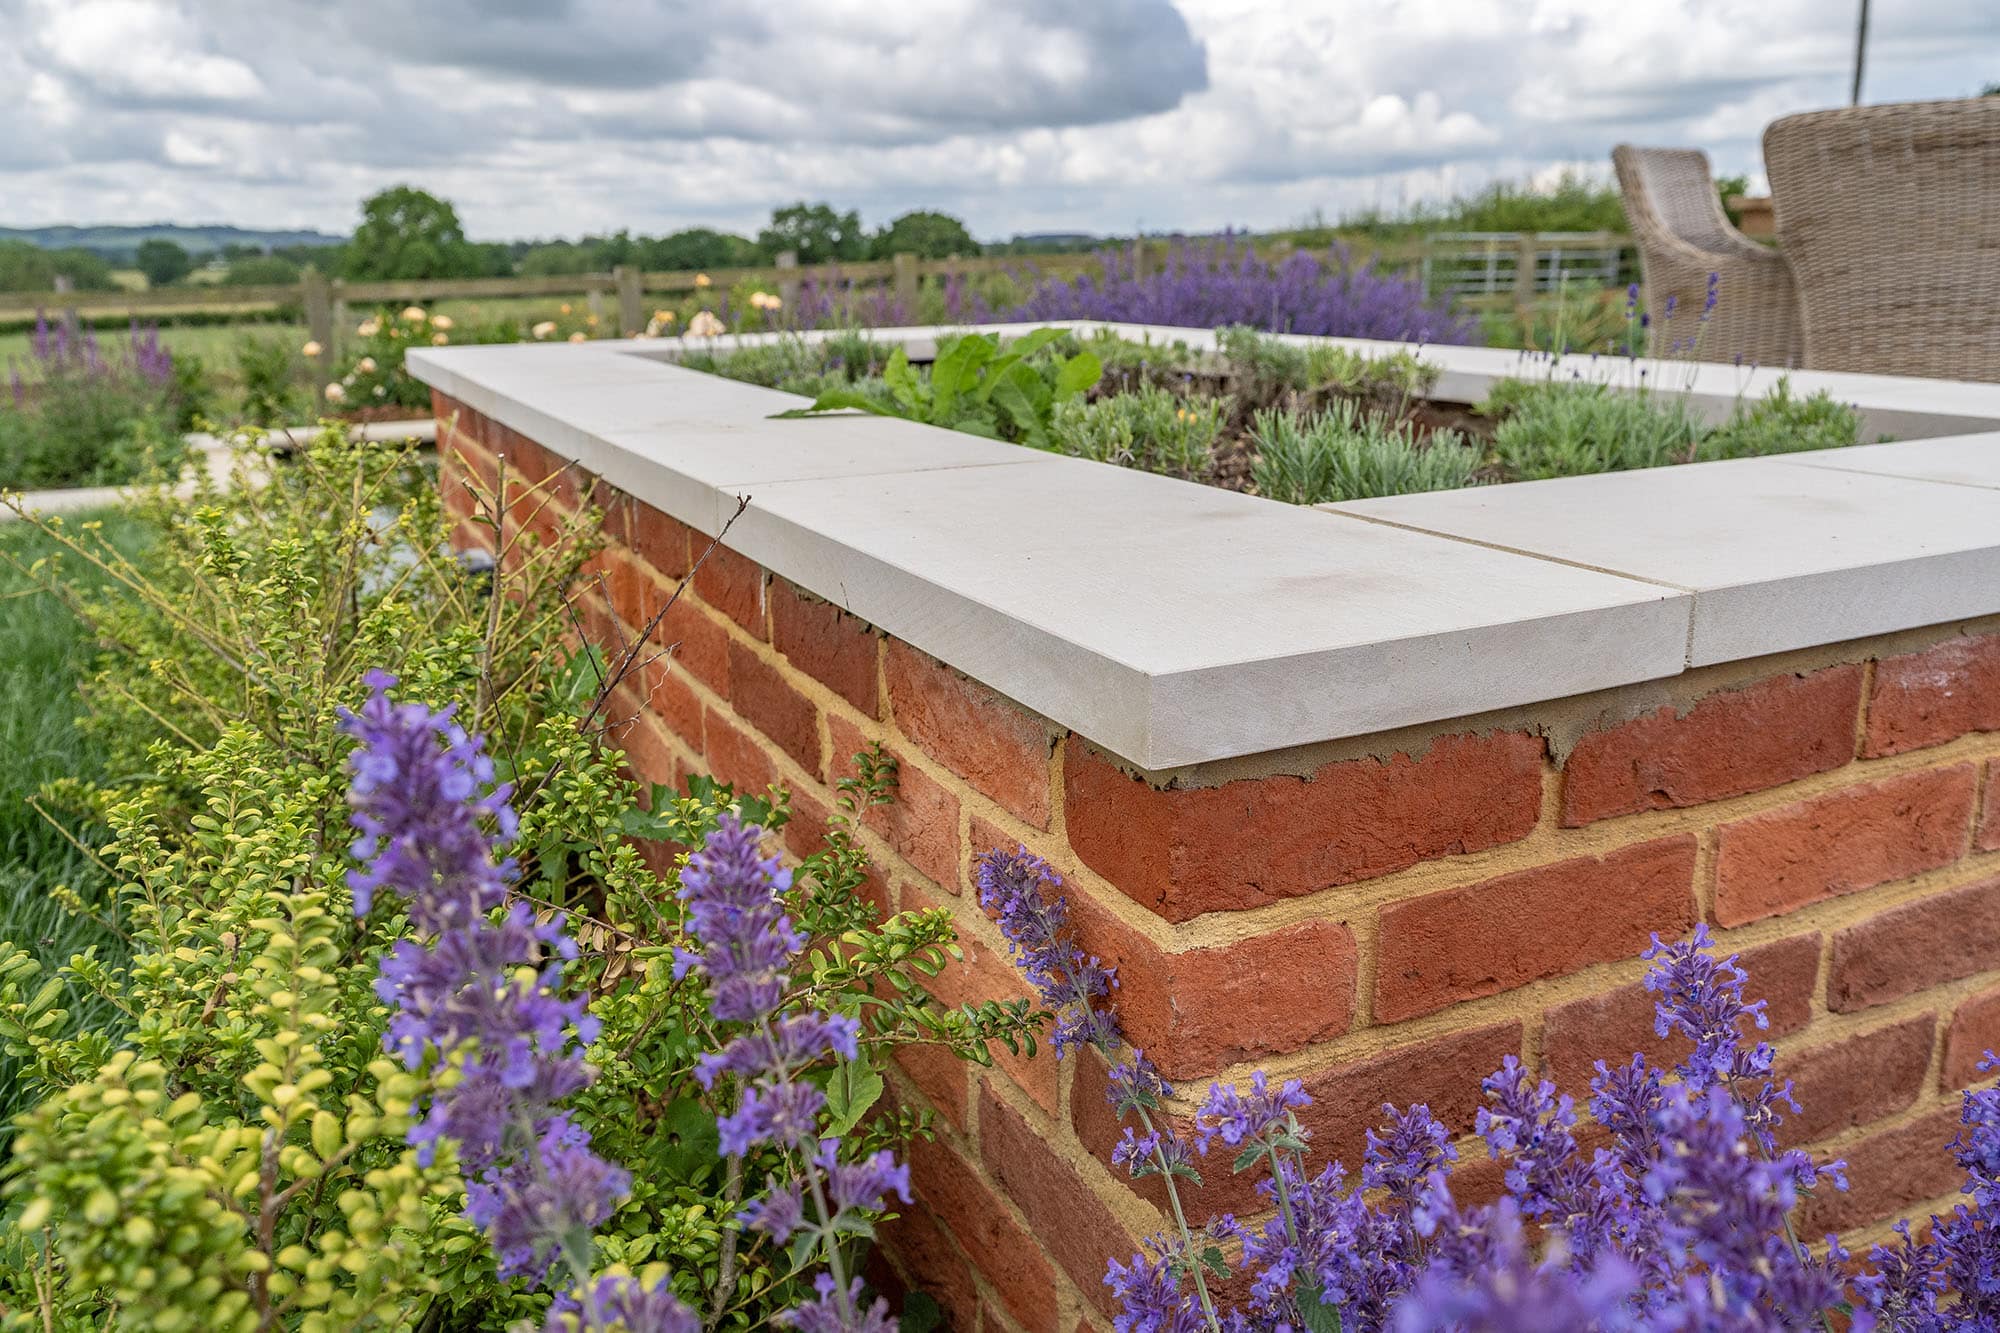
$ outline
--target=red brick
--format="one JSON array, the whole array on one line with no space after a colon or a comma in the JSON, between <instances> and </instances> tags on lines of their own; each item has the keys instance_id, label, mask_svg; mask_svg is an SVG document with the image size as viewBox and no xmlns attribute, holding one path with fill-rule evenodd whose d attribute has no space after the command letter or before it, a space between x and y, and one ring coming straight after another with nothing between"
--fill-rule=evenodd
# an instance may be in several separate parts
<instances>
[{"instance_id":1,"label":"red brick","mask_svg":"<svg viewBox=\"0 0 2000 1333\"><path fill-rule=\"evenodd\" d=\"M949 1144L941 1140L912 1140L908 1150L913 1196L932 1209L994 1288L1009 1311L1030 1329L1054 1329L1056 1317L1056 1276L1043 1249L1056 1250L1056 1238L1039 1220L1043 1208L1057 1216L1089 1214L1086 1185L1073 1179L1074 1191L1033 1200L1012 1184L1026 1173L1021 1169L1004 1175L993 1159L994 1130L1006 1138L1012 1126L1027 1127L988 1092L981 1103L981 1119L987 1171L1023 1211L1042 1242L1016 1221L1002 1200ZM1064 1165L1049 1157L1046 1145L1037 1141L1034 1148L1055 1169L1036 1173L1036 1179L1059 1180Z\"/></svg>"},{"instance_id":2,"label":"red brick","mask_svg":"<svg viewBox=\"0 0 2000 1333\"><path fill-rule=\"evenodd\" d=\"M1003 950L993 949L969 932L961 932L958 942L961 957L948 964L936 977L924 979L927 989L949 1008L995 1000L1034 999L1034 994ZM1050 1115L1056 1113L1060 1072L1054 1049L1043 1040L1034 1056L1010 1051L1003 1042L990 1042L987 1047L996 1065ZM903 910L932 910L941 904L916 884L904 885Z\"/></svg>"},{"instance_id":3,"label":"red brick","mask_svg":"<svg viewBox=\"0 0 2000 1333\"><path fill-rule=\"evenodd\" d=\"M1952 1016L1946 1040L1941 1071L1941 1085L1949 1091L1992 1078L1991 1074L1982 1074L1979 1067L1988 1051L2000 1050L2000 987L1993 987L1964 1000Z\"/></svg>"},{"instance_id":4,"label":"red brick","mask_svg":"<svg viewBox=\"0 0 2000 1333\"><path fill-rule=\"evenodd\" d=\"M647 643L646 658L667 651L673 664L726 700L731 693L729 635L720 624L700 610L691 600L683 598L666 611Z\"/></svg>"},{"instance_id":5,"label":"red brick","mask_svg":"<svg viewBox=\"0 0 2000 1333\"><path fill-rule=\"evenodd\" d=\"M757 638L765 639L764 611L765 607L764 572L761 567L726 546L714 545L702 559L703 541L698 537L694 539L695 554L700 563L693 576L693 588L703 601L731 618Z\"/></svg>"},{"instance_id":6,"label":"red brick","mask_svg":"<svg viewBox=\"0 0 2000 1333\"><path fill-rule=\"evenodd\" d=\"M1620 849L1600 858L1578 858L1391 905L1382 911L1379 925L1375 1018L1381 1022L1394 1022L1598 963L1636 956L1646 948L1651 934L1680 935L1694 923L1693 873L1696 845L1692 835L1679 835Z\"/></svg>"},{"instance_id":7,"label":"red brick","mask_svg":"<svg viewBox=\"0 0 2000 1333\"><path fill-rule=\"evenodd\" d=\"M892 1058L931 1105L953 1126L961 1131L965 1128L969 1104L969 1076L967 1063L942 1046L905 1044L895 1047Z\"/></svg>"},{"instance_id":8,"label":"red brick","mask_svg":"<svg viewBox=\"0 0 2000 1333\"><path fill-rule=\"evenodd\" d=\"M2000 966L2000 879L1989 879L1906 903L1839 931L1833 939L1827 993L1828 1007L1837 1012L1853 1012Z\"/></svg>"},{"instance_id":9,"label":"red brick","mask_svg":"<svg viewBox=\"0 0 2000 1333\"><path fill-rule=\"evenodd\" d=\"M1871 756L1899 753L1943 743L1964 734L2000 729L2000 635L1955 638L1918 652L1879 660L1876 667L1865 738L1865 752Z\"/></svg>"},{"instance_id":10,"label":"red brick","mask_svg":"<svg viewBox=\"0 0 2000 1333\"><path fill-rule=\"evenodd\" d=\"M757 741L742 730L723 712L711 707L706 711L704 720L705 756L710 772L718 779L731 784L739 794L756 794L777 783L778 775L772 759Z\"/></svg>"},{"instance_id":11,"label":"red brick","mask_svg":"<svg viewBox=\"0 0 2000 1333\"><path fill-rule=\"evenodd\" d=\"M1830 897L1855 892L1948 864L1966 851L1974 787L1974 767L1964 764L1942 769L1921 771L1828 792L1790 806L1723 825L1719 830L1715 914L1720 925L1732 926L1787 912Z\"/></svg>"},{"instance_id":12,"label":"red brick","mask_svg":"<svg viewBox=\"0 0 2000 1333\"><path fill-rule=\"evenodd\" d=\"M1859 665L1832 667L1805 675L1786 674L1704 699L1682 712L1669 706L1612 728L1587 734L1576 744L1564 766L1562 821L1567 827L1647 810L1680 808L1766 789L1850 762L1862 679Z\"/></svg>"},{"instance_id":13,"label":"red brick","mask_svg":"<svg viewBox=\"0 0 2000 1333\"><path fill-rule=\"evenodd\" d=\"M627 765L635 777L643 783L673 785L678 761L671 742L657 721L645 714L633 693L621 687L612 697L607 706L612 718L612 727L607 733L607 739L625 752Z\"/></svg>"},{"instance_id":14,"label":"red brick","mask_svg":"<svg viewBox=\"0 0 2000 1333\"><path fill-rule=\"evenodd\" d=\"M890 707L898 727L925 752L1007 810L1036 827L1047 829L1050 819L1049 758L1053 744L1047 724L1012 701L893 638L888 643L886 667Z\"/></svg>"},{"instance_id":15,"label":"red brick","mask_svg":"<svg viewBox=\"0 0 2000 1333\"><path fill-rule=\"evenodd\" d=\"M674 658L661 652L657 646L649 645L642 649L627 680L636 691L638 700L649 713L699 754L703 745L701 728L702 704Z\"/></svg>"},{"instance_id":16,"label":"red brick","mask_svg":"<svg viewBox=\"0 0 2000 1333\"><path fill-rule=\"evenodd\" d=\"M862 813L862 824L879 835L917 871L951 893L960 892L960 803L956 795L918 767L899 758L894 799L887 804L868 806ZM827 786L856 771L852 755L867 748L867 739L859 728L838 715L828 715L831 750L827 766Z\"/></svg>"},{"instance_id":17,"label":"red brick","mask_svg":"<svg viewBox=\"0 0 2000 1333\"><path fill-rule=\"evenodd\" d=\"M982 1089L980 1105L981 1160L1002 1191L1021 1208L1032 1231L1087 1299L1108 1315L1114 1304L1103 1282L1107 1259L1128 1257L1135 1249L1134 1240L1074 1164L1056 1155L1047 1130L1034 1126L988 1087ZM1024 1319L1029 1328L1047 1328L1053 1325Z\"/></svg>"},{"instance_id":18,"label":"red brick","mask_svg":"<svg viewBox=\"0 0 2000 1333\"><path fill-rule=\"evenodd\" d=\"M2000 782L1994 781L2000 774L2000 759L1985 764L1983 780L1984 792L1975 843L1976 848L1981 851L2000 850Z\"/></svg>"},{"instance_id":19,"label":"red brick","mask_svg":"<svg viewBox=\"0 0 2000 1333\"><path fill-rule=\"evenodd\" d=\"M754 726L809 773L818 774L822 769L817 707L785 678L783 672L760 657L753 649L733 637L728 644L732 710Z\"/></svg>"},{"instance_id":20,"label":"red brick","mask_svg":"<svg viewBox=\"0 0 2000 1333\"><path fill-rule=\"evenodd\" d=\"M1299 1115L1302 1125L1312 1133L1315 1163L1338 1160L1357 1170L1364 1151L1366 1132L1383 1124L1385 1103L1402 1110L1423 1103L1450 1132L1469 1132L1482 1102L1481 1079L1499 1068L1507 1055L1520 1055L1522 1030L1520 1022L1511 1021L1447 1034L1395 1048L1369 1058L1307 1076L1303 1081L1314 1102Z\"/></svg>"},{"instance_id":21,"label":"red brick","mask_svg":"<svg viewBox=\"0 0 2000 1333\"><path fill-rule=\"evenodd\" d=\"M1884 1220L1919 1203L1956 1193L1964 1178L1947 1147L1959 1128L1959 1111L1955 1102L1895 1128L1884 1130L1842 1148L1839 1154L1845 1161L1850 1190L1843 1192L1822 1184L1803 1205L1796 1228L1802 1237L1816 1237Z\"/></svg>"},{"instance_id":22,"label":"red brick","mask_svg":"<svg viewBox=\"0 0 2000 1333\"><path fill-rule=\"evenodd\" d=\"M1562 1090L1579 1096L1588 1089L1597 1060L1615 1066L1642 1052L1653 1063L1668 1066L1685 1056L1691 1044L1680 1036L1660 1037L1654 1029L1656 995L1638 982L1556 1006L1545 1017L1541 1054L1548 1074ZM1812 932L1741 951L1740 964L1749 975L1745 996L1764 1000L1769 1027L1756 1035L1774 1038L1799 1030L1809 1023L1822 937Z\"/></svg>"},{"instance_id":23,"label":"red brick","mask_svg":"<svg viewBox=\"0 0 2000 1333\"><path fill-rule=\"evenodd\" d=\"M869 1285L891 1299L892 1307L899 1307L903 1290L919 1289L936 1301L951 1330L972 1330L981 1305L972 1267L920 1198L915 1204L901 1208L899 1217L877 1224L878 1243L870 1257ZM894 1277L895 1293L883 1289L893 1284L875 1271L877 1255L892 1255L902 1272Z\"/></svg>"},{"instance_id":24,"label":"red brick","mask_svg":"<svg viewBox=\"0 0 2000 1333\"><path fill-rule=\"evenodd\" d=\"M1356 947L1346 923L1315 919L1214 946L1168 953L1079 889L1069 891L1070 911L1083 948L1118 968L1117 1007L1126 1035L1174 1081L1206 1076L1239 1061L1292 1051L1345 1033L1352 1024L1357 970Z\"/></svg>"},{"instance_id":25,"label":"red brick","mask_svg":"<svg viewBox=\"0 0 2000 1333\"><path fill-rule=\"evenodd\" d=\"M1245 909L1392 872L1430 859L1492 848L1527 836L1540 812L1543 741L1524 732L1440 737L1420 758L1407 755L1328 762L1307 778L1279 776L1233 780L1209 787L1162 789L1129 775L1079 740L1067 746L1065 781L1067 831L1077 855L1135 901L1177 923L1211 911Z\"/></svg>"},{"instance_id":26,"label":"red brick","mask_svg":"<svg viewBox=\"0 0 2000 1333\"><path fill-rule=\"evenodd\" d=\"M1848 1036L1802 1051L1780 1050L1776 1068L1778 1079L1790 1079L1801 1111L1786 1116L1778 1134L1781 1145L1794 1146L1828 1137L1885 1118L1914 1104L1925 1083L1936 1029L1936 1015L1925 1013L1861 1035Z\"/></svg>"},{"instance_id":27,"label":"red brick","mask_svg":"<svg viewBox=\"0 0 2000 1333\"><path fill-rule=\"evenodd\" d=\"M696 541L707 543L686 525L658 510L634 500L623 521L624 530L619 536L659 574L670 581L677 581L685 577L691 565L690 547Z\"/></svg>"},{"instance_id":28,"label":"red brick","mask_svg":"<svg viewBox=\"0 0 2000 1333\"><path fill-rule=\"evenodd\" d=\"M834 604L811 596L785 579L772 578L768 584L773 646L798 668L831 689L871 719L879 715L878 646L880 638L871 627Z\"/></svg>"}]
</instances>

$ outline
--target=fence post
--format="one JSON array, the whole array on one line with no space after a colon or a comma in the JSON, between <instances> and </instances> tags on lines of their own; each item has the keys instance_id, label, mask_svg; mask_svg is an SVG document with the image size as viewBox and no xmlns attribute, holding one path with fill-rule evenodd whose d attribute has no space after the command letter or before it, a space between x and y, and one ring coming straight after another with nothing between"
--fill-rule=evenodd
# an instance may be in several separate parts
<instances>
[{"instance_id":1,"label":"fence post","mask_svg":"<svg viewBox=\"0 0 2000 1333\"><path fill-rule=\"evenodd\" d=\"M908 318L915 319L919 293L918 257L912 253L898 253L892 256L892 280L895 299Z\"/></svg>"},{"instance_id":2,"label":"fence post","mask_svg":"<svg viewBox=\"0 0 2000 1333\"><path fill-rule=\"evenodd\" d=\"M778 281L779 293L784 309L788 314L796 311L800 292L800 281L795 272L799 265L798 256L795 251L788 250L779 253L775 259L775 265L779 272Z\"/></svg>"},{"instance_id":3,"label":"fence post","mask_svg":"<svg viewBox=\"0 0 2000 1333\"><path fill-rule=\"evenodd\" d=\"M313 358L316 379L313 392L316 404L323 406L325 388L331 377L334 360L333 338L334 334L333 312L330 285L326 277L309 264L303 269L300 279L301 293L309 340L319 346L319 353Z\"/></svg>"},{"instance_id":4,"label":"fence post","mask_svg":"<svg viewBox=\"0 0 2000 1333\"><path fill-rule=\"evenodd\" d=\"M636 265L625 264L613 267L613 275L617 291L622 336L630 338L637 335L646 328L640 270Z\"/></svg>"},{"instance_id":5,"label":"fence post","mask_svg":"<svg viewBox=\"0 0 2000 1333\"><path fill-rule=\"evenodd\" d=\"M1532 306L1537 293L1538 238L1536 233L1521 233L1517 238L1517 251L1515 277L1515 297L1517 305L1524 307Z\"/></svg>"},{"instance_id":6,"label":"fence post","mask_svg":"<svg viewBox=\"0 0 2000 1333\"><path fill-rule=\"evenodd\" d=\"M585 295L586 311L591 320L591 327L594 329L603 316L603 291L601 287L593 284L586 287Z\"/></svg>"}]
</instances>

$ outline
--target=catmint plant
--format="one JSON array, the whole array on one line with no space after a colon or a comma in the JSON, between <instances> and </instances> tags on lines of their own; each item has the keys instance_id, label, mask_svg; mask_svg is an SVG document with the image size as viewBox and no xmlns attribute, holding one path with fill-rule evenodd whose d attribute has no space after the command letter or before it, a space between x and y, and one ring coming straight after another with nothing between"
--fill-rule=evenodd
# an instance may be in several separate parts
<instances>
[{"instance_id":1,"label":"catmint plant","mask_svg":"<svg viewBox=\"0 0 2000 1333\"><path fill-rule=\"evenodd\" d=\"M1113 1155L1135 1173L1166 1176L1173 1227L1126 1261L1110 1261L1106 1281L1120 1305L1119 1333L1274 1330L1587 1329L1769 1329L1809 1327L1840 1311L1853 1329L1871 1328L1875 1313L1935 1311L1947 1279L1970 1274L2000 1294L2000 1255L1974 1211L1935 1224L1932 1240L1876 1250L1880 1276L1861 1282L1862 1301L1849 1302L1842 1249L1829 1237L1823 1257L1800 1245L1788 1222L1795 1205L1815 1188L1846 1188L1839 1163L1819 1166L1800 1150L1778 1150L1775 1132L1793 1103L1768 1043L1746 1037L1767 1022L1734 958L1717 959L1703 927L1684 943L1655 942L1646 953L1660 1036L1684 1036L1691 1050L1669 1071L1636 1056L1620 1067L1599 1062L1588 1107L1611 1143L1586 1154L1575 1102L1511 1057L1487 1080L1475 1130L1503 1171L1504 1196L1492 1205L1462 1206L1449 1187L1456 1156L1449 1132L1424 1106L1384 1107L1385 1122L1369 1134L1358 1176L1336 1163L1309 1171L1310 1135L1298 1118L1312 1100L1301 1084L1254 1074L1246 1088L1214 1083L1192 1116L1192 1139L1177 1134L1166 1114L1171 1092L1140 1053L1123 1046L1115 1017L1104 1010L1117 978L1071 941L1060 877L1027 851L989 851L979 863L981 899L1056 1018L1059 1050L1087 1044L1120 1058L1107 1095L1122 1116L1136 1119ZM1256 1171L1265 1220L1251 1225L1226 1216L1194 1230L1173 1184L1218 1142L1231 1152L1234 1171ZM1959 1151L1980 1202L2000 1185L2000 1093L1969 1097ZM1247 1281L1245 1303L1221 1311L1207 1280L1233 1271ZM1241 1245L1233 1266L1224 1258L1226 1241Z\"/></svg>"},{"instance_id":2,"label":"catmint plant","mask_svg":"<svg viewBox=\"0 0 2000 1333\"><path fill-rule=\"evenodd\" d=\"M867 1219L891 1192L910 1202L908 1170L885 1149L857 1162L840 1161L840 1139L817 1133L826 1095L805 1074L830 1056L856 1060L860 1026L853 1017L808 1009L781 1016L791 963L807 943L788 918L780 897L790 885L790 871L761 852L762 829L726 812L702 848L693 854L679 876L689 932L701 949L676 951L676 978L698 970L708 979L711 1017L735 1033L720 1050L702 1056L696 1072L704 1087L733 1076L742 1088L736 1109L717 1121L723 1153L740 1161L760 1145L775 1148L789 1174L767 1178L765 1195L745 1208L740 1220L780 1244L790 1243L797 1263L818 1251L829 1269L816 1279L817 1298L779 1318L802 1333L886 1333L896 1327L881 1299L864 1307L861 1281L847 1276L841 1245L848 1237L872 1235Z\"/></svg>"},{"instance_id":3,"label":"catmint plant","mask_svg":"<svg viewBox=\"0 0 2000 1333\"><path fill-rule=\"evenodd\" d=\"M350 762L355 857L363 863L349 878L355 912L365 916L383 889L405 899L417 938L400 940L383 964L376 991L394 1012L384 1042L412 1069L437 1069L426 1116L408 1135L425 1162L445 1140L454 1146L467 1193L466 1213L493 1244L501 1275L547 1286L560 1263L565 1277L548 1327L677 1329L697 1326L658 1280L647 1287L617 1273L592 1281L593 1236L631 1187L627 1172L591 1152L589 1136L560 1107L592 1078L581 1054L597 1031L582 999L561 996L563 963L577 953L559 914L541 922L524 900L507 901L514 863L493 857L513 836L516 819L481 739L468 734L446 709L390 701L396 678L378 670L364 678L372 693L359 712L343 712L342 727L359 742Z\"/></svg>"},{"instance_id":4,"label":"catmint plant","mask_svg":"<svg viewBox=\"0 0 2000 1333\"><path fill-rule=\"evenodd\" d=\"M1108 250L1101 255L1101 272L1042 283L1004 318L1016 321L1087 319L1200 328L1239 325L1276 332L1452 344L1475 342L1478 326L1424 295L1421 283L1359 262L1337 245L1320 256L1300 249L1278 260L1262 260L1244 238L1226 233L1221 238L1177 239L1158 268L1142 272L1130 250Z\"/></svg>"}]
</instances>

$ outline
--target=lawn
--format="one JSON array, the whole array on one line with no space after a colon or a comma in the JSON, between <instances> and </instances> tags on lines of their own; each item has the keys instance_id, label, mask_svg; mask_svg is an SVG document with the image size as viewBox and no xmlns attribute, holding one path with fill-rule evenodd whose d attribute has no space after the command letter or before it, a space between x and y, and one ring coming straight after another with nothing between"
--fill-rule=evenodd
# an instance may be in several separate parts
<instances>
[{"instance_id":1,"label":"lawn","mask_svg":"<svg viewBox=\"0 0 2000 1333\"><path fill-rule=\"evenodd\" d=\"M102 755L77 725L82 706L75 684L89 664L90 649L81 627L65 608L34 587L22 568L56 550L55 543L30 524L0 524L0 687L0 936L49 961L65 959L91 945L114 959L123 953L118 935L104 925L61 908L51 891L64 885L96 907L108 910L108 878L90 855L70 840L73 833L90 843L94 835L37 798L46 783L61 778L102 777ZM101 519L106 537L129 554L144 544L143 527L118 511L69 518L70 527ZM16 1079L16 1062L0 1056L0 1138L9 1132L4 1125L31 1099ZM73 1022L102 1022L112 1011L98 1004L73 1013ZM64 820L65 829L55 826L37 806Z\"/></svg>"}]
</instances>

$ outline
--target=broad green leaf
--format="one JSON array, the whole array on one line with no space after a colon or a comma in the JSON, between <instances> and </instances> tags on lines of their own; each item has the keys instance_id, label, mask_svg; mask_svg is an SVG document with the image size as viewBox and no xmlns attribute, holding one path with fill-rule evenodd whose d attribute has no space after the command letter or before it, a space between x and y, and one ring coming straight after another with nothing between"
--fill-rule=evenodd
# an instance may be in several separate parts
<instances>
[{"instance_id":1,"label":"broad green leaf","mask_svg":"<svg viewBox=\"0 0 2000 1333\"><path fill-rule=\"evenodd\" d=\"M979 371L993 356L997 348L997 339L989 335L967 335L957 341L936 360L931 372L932 421L948 420L959 398L976 384Z\"/></svg>"},{"instance_id":2,"label":"broad green leaf","mask_svg":"<svg viewBox=\"0 0 2000 1333\"><path fill-rule=\"evenodd\" d=\"M846 1061L836 1067L827 1081L825 1092L829 1122L821 1135L837 1137L847 1134L876 1102L883 1092L884 1084L881 1074L859 1061Z\"/></svg>"},{"instance_id":3,"label":"broad green leaf","mask_svg":"<svg viewBox=\"0 0 2000 1333\"><path fill-rule=\"evenodd\" d=\"M909 363L905 350L899 346L891 354L881 374L893 397L908 411L915 412L921 407L924 396L923 386L919 376Z\"/></svg>"},{"instance_id":4,"label":"broad green leaf","mask_svg":"<svg viewBox=\"0 0 2000 1333\"><path fill-rule=\"evenodd\" d=\"M1064 402L1092 388L1100 381L1103 371L1101 359L1092 351L1086 349L1064 361L1059 367L1053 391L1053 402Z\"/></svg>"},{"instance_id":5,"label":"broad green leaf","mask_svg":"<svg viewBox=\"0 0 2000 1333\"><path fill-rule=\"evenodd\" d=\"M803 418L841 410L858 410L880 416L899 416L903 415L865 395L851 389L832 389L821 394L811 405L772 414L772 419L792 419Z\"/></svg>"},{"instance_id":6,"label":"broad green leaf","mask_svg":"<svg viewBox=\"0 0 2000 1333\"><path fill-rule=\"evenodd\" d=\"M1318 1286L1308 1282L1302 1282L1299 1286L1295 1298L1303 1326L1310 1333L1341 1333L1342 1323L1337 1306L1322 1303Z\"/></svg>"},{"instance_id":7,"label":"broad green leaf","mask_svg":"<svg viewBox=\"0 0 2000 1333\"><path fill-rule=\"evenodd\" d=\"M1030 332L1010 344L1008 350L1022 358L1026 358L1064 336L1065 330L1051 328L1044 328Z\"/></svg>"}]
</instances>

